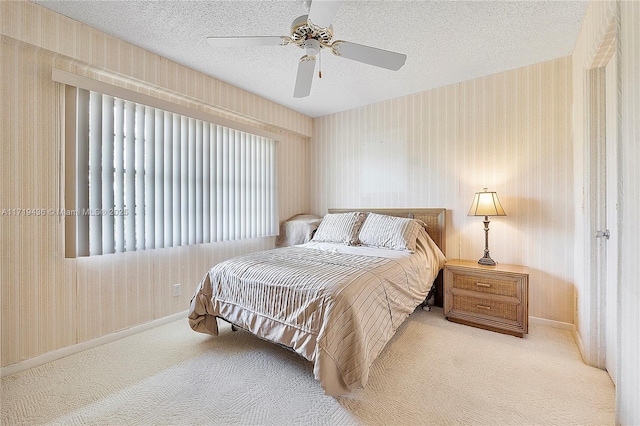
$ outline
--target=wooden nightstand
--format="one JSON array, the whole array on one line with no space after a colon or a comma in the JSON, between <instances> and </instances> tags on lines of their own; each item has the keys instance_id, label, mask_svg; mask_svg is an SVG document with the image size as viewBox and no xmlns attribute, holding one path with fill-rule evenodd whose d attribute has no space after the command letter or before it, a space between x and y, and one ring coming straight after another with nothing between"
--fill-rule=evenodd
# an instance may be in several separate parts
<instances>
[{"instance_id":1,"label":"wooden nightstand","mask_svg":"<svg viewBox=\"0 0 640 426\"><path fill-rule=\"evenodd\" d=\"M446 263L444 269L444 315L448 320L521 337L528 332L528 289L529 271L527 267L517 265L499 264L495 266L481 266L476 261L452 260Z\"/></svg>"}]
</instances>

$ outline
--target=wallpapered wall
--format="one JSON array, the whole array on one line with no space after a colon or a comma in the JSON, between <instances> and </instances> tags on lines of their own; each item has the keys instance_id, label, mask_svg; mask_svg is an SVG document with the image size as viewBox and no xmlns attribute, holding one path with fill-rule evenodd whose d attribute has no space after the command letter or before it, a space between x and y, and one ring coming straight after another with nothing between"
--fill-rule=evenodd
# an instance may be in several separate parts
<instances>
[{"instance_id":1,"label":"wallpapered wall","mask_svg":"<svg viewBox=\"0 0 640 426\"><path fill-rule=\"evenodd\" d=\"M479 259L483 255L484 237L482 218L466 216L475 192L485 187L496 191L507 213L507 217L491 218L489 244L492 258L499 262L525 265L530 268L530 315L567 323L573 323L573 188L571 119L572 89L571 58L567 57L379 103L315 119L312 143L312 204L314 213L321 214L329 208L404 207L443 207L447 209L447 258Z\"/></svg>"},{"instance_id":2,"label":"wallpapered wall","mask_svg":"<svg viewBox=\"0 0 640 426\"><path fill-rule=\"evenodd\" d=\"M310 209L307 172L312 119L140 49L29 2L0 2L1 63L0 96L2 103L2 160L0 194L0 208L58 208L63 206L61 151L61 85L51 81L52 68L58 68L166 99L279 134L278 156L279 212L281 220ZM1 366L5 366L186 310L196 285L211 265L232 255L273 247L273 238L118 254L73 260L64 258L64 223L57 216L41 217L0 217L1 253ZM172 298L171 285L182 283L182 296Z\"/></svg>"}]
</instances>

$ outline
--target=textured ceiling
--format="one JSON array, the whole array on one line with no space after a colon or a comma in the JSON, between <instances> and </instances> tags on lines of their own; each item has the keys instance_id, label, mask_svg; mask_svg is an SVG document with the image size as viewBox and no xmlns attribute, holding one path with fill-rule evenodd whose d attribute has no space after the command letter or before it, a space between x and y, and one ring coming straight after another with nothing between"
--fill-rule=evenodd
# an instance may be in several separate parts
<instances>
[{"instance_id":1,"label":"textured ceiling","mask_svg":"<svg viewBox=\"0 0 640 426\"><path fill-rule=\"evenodd\" d=\"M588 1L343 1L333 22L334 38L407 54L405 67L395 72L334 56L325 49L321 54L322 79L314 78L310 97L294 100L293 93L298 61L305 52L294 46L269 46L246 48L213 48L206 43L207 36L240 36L289 35L291 21L308 11L301 1L98 1L94 0L70 1L44 0L36 3L143 48L310 116L315 117L569 55L573 50Z\"/></svg>"}]
</instances>

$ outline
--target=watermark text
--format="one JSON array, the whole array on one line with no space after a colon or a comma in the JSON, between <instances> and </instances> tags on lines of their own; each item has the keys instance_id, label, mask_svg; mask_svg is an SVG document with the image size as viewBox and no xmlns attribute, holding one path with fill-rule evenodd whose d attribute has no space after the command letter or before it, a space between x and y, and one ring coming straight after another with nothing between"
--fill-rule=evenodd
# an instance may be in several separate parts
<instances>
[{"instance_id":1,"label":"watermark text","mask_svg":"<svg viewBox=\"0 0 640 426\"><path fill-rule=\"evenodd\" d=\"M0 215L4 217L27 217L50 216L129 216L129 210L125 208L93 209L88 208L79 210L55 208L2 208L0 211Z\"/></svg>"}]
</instances>

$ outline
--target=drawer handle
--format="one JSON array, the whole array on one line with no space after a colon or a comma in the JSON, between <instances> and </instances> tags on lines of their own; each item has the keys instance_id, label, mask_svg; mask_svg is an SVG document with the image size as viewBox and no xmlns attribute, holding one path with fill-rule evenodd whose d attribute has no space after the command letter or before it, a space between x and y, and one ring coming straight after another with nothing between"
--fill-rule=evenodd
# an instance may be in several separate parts
<instances>
[{"instance_id":1,"label":"drawer handle","mask_svg":"<svg viewBox=\"0 0 640 426\"><path fill-rule=\"evenodd\" d=\"M490 306L482 305L478 305L480 304L476 305L477 308L486 309L486 310L490 310L491 308Z\"/></svg>"},{"instance_id":2,"label":"drawer handle","mask_svg":"<svg viewBox=\"0 0 640 426\"><path fill-rule=\"evenodd\" d=\"M491 284L489 284L477 282L476 285L476 286L480 287L484 287L489 288L491 287Z\"/></svg>"}]
</instances>

